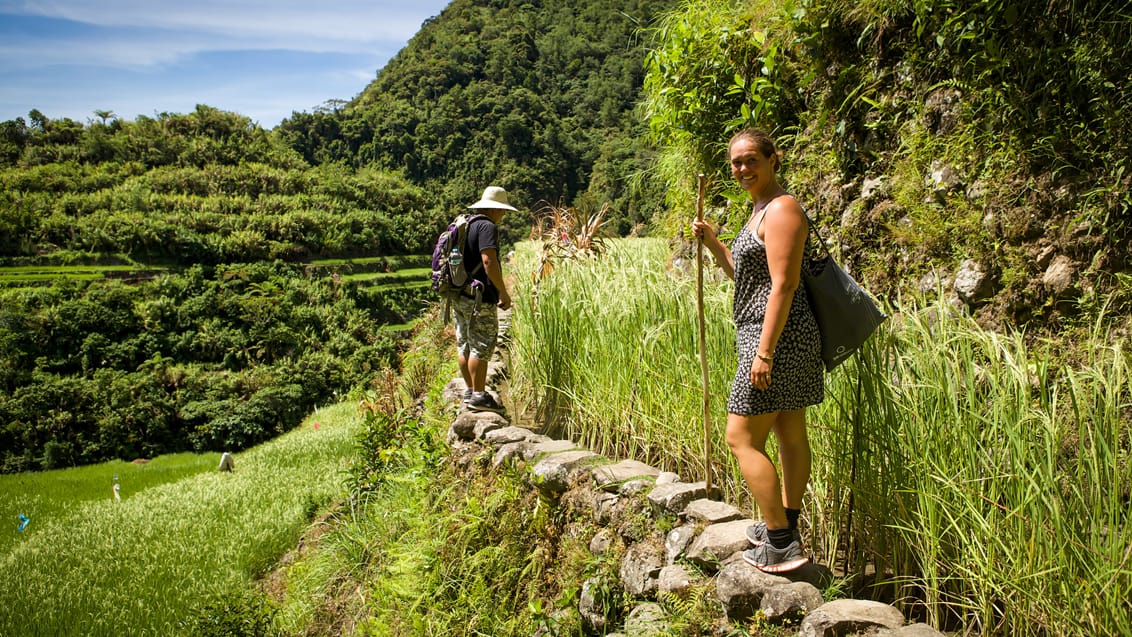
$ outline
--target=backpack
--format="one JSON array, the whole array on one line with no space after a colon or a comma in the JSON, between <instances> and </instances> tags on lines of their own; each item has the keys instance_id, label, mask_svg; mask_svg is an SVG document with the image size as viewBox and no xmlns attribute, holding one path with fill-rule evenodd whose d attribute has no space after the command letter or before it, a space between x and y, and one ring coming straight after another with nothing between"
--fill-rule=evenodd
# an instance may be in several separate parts
<instances>
[{"instance_id":1,"label":"backpack","mask_svg":"<svg viewBox=\"0 0 1132 637\"><path fill-rule=\"evenodd\" d=\"M482 284L471 277L483 267L482 260L477 258L475 267L468 271L464 263L468 228L471 222L479 218L486 218L485 214L459 214L438 237L433 253L431 277L433 290L441 296L444 301L444 321L449 322L451 300L460 294L479 300L482 294Z\"/></svg>"}]
</instances>

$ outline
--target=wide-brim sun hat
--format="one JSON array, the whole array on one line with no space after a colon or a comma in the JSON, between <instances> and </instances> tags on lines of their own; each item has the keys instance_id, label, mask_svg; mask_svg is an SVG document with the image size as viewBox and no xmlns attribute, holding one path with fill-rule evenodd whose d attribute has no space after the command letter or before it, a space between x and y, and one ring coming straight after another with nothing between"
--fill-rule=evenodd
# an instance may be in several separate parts
<instances>
[{"instance_id":1,"label":"wide-brim sun hat","mask_svg":"<svg viewBox=\"0 0 1132 637\"><path fill-rule=\"evenodd\" d=\"M500 209L514 211L518 210L509 204L509 199L507 193L504 188L495 186L488 186L484 191L480 200L467 207L473 209Z\"/></svg>"}]
</instances>

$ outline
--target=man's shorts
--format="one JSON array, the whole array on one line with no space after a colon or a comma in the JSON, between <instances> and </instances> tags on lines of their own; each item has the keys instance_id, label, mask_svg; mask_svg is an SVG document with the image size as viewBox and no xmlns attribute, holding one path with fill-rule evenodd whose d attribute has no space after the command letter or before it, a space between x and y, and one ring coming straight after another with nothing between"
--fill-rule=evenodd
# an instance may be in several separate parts
<instances>
[{"instance_id":1,"label":"man's shorts","mask_svg":"<svg viewBox=\"0 0 1132 637\"><path fill-rule=\"evenodd\" d=\"M496 308L493 304L481 302L460 296L455 299L453 305L455 320L457 347L460 356L482 360L490 359L495 349L498 331L498 316Z\"/></svg>"}]
</instances>

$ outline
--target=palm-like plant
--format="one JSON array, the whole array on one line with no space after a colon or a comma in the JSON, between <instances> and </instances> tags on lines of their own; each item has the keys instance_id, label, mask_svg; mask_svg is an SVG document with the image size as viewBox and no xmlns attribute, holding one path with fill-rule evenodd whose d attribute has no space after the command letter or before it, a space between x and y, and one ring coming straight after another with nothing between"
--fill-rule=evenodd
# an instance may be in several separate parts
<instances>
[{"instance_id":1,"label":"palm-like plant","mask_svg":"<svg viewBox=\"0 0 1132 637\"><path fill-rule=\"evenodd\" d=\"M566 259L581 259L604 254L605 246L602 230L606 222L606 216L610 210L607 202L595 213L586 215L572 208L547 204L536 213L536 222L532 228L531 239L539 244L539 264L532 277L536 287L541 280L553 272L555 260Z\"/></svg>"}]
</instances>

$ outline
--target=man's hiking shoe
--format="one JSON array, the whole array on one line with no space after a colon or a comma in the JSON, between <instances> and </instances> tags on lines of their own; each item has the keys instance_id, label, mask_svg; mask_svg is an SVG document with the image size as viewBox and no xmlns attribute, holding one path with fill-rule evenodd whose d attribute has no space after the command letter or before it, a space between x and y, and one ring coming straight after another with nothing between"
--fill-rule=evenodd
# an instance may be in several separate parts
<instances>
[{"instance_id":1,"label":"man's hiking shoe","mask_svg":"<svg viewBox=\"0 0 1132 637\"><path fill-rule=\"evenodd\" d=\"M759 546L769 542L766 524L764 521L760 521L746 528L746 537L753 546ZM792 529L792 539L802 545L802 540L799 529L796 527Z\"/></svg>"},{"instance_id":2,"label":"man's hiking shoe","mask_svg":"<svg viewBox=\"0 0 1132 637\"><path fill-rule=\"evenodd\" d=\"M472 397L466 403L469 410L477 412L489 411L497 413L504 413L504 407L498 404L491 394L485 391L480 393L473 393Z\"/></svg>"},{"instance_id":3,"label":"man's hiking shoe","mask_svg":"<svg viewBox=\"0 0 1132 637\"><path fill-rule=\"evenodd\" d=\"M464 390L462 398L462 402L466 405L473 397L473 391L469 388Z\"/></svg>"},{"instance_id":4,"label":"man's hiking shoe","mask_svg":"<svg viewBox=\"0 0 1132 637\"><path fill-rule=\"evenodd\" d=\"M745 561L765 572L772 573L781 573L791 571L801 567L809 562L808 558L803 556L800 543L793 540L788 546L782 549L778 549L768 542L744 551L742 556Z\"/></svg>"}]
</instances>

